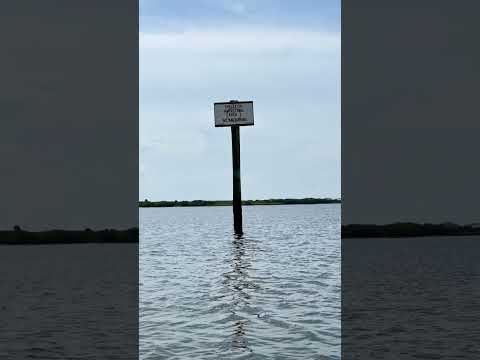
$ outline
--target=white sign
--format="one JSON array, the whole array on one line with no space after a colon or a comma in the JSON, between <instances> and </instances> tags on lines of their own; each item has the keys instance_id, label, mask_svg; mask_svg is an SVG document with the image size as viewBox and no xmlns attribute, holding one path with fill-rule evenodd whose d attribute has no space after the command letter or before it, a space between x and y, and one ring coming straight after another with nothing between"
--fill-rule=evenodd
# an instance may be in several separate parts
<instances>
[{"instance_id":1,"label":"white sign","mask_svg":"<svg viewBox=\"0 0 480 360\"><path fill-rule=\"evenodd\" d=\"M253 101L247 101L243 102L222 102L214 103L214 107L215 127L239 125L239 126L254 125L253 105Z\"/></svg>"}]
</instances>

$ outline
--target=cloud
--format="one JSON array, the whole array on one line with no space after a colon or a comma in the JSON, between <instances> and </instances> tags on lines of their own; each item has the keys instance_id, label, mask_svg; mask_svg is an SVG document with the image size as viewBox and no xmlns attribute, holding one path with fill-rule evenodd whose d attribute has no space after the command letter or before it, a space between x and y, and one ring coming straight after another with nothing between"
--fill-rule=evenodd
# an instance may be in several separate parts
<instances>
[{"instance_id":1,"label":"cloud","mask_svg":"<svg viewBox=\"0 0 480 360\"><path fill-rule=\"evenodd\" d=\"M225 29L232 27L256 28L263 27L317 29L329 29L335 31L340 31L340 1L323 1L301 0L294 1L288 0L180 0L171 1L142 0L140 4L140 30L145 31L157 31L165 29L165 23L169 23L169 28L195 29L209 27L221 27Z\"/></svg>"},{"instance_id":2,"label":"cloud","mask_svg":"<svg viewBox=\"0 0 480 360\"><path fill-rule=\"evenodd\" d=\"M227 52L231 54L278 52L289 50L294 51L306 51L325 54L337 54L340 50L340 33L328 32L293 30L261 29L230 29L221 31L215 30L210 30L161 33L140 33L140 47L142 52L156 50L182 52L195 52L211 54L213 52Z\"/></svg>"},{"instance_id":3,"label":"cloud","mask_svg":"<svg viewBox=\"0 0 480 360\"><path fill-rule=\"evenodd\" d=\"M234 14L239 15L245 14L247 11L247 7L245 3L243 2L237 1L233 1L229 0L231 1L225 1L223 2L223 6L225 10Z\"/></svg>"},{"instance_id":4,"label":"cloud","mask_svg":"<svg viewBox=\"0 0 480 360\"><path fill-rule=\"evenodd\" d=\"M232 99L254 100L256 125L252 128L242 129L242 181L249 185L243 190L246 198L285 196L340 196L340 34L335 32L279 28L256 28L207 29L162 33L140 33L140 135L141 153L140 198L159 199L227 198L231 195L229 139L228 130L213 128L213 102Z\"/></svg>"}]
</instances>

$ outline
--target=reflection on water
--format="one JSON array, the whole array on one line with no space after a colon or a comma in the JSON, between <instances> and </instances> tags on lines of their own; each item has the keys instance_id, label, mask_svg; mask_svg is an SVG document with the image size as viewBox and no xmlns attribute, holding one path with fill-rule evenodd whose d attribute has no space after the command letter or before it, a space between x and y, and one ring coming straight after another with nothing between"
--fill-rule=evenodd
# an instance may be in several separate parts
<instances>
[{"instance_id":1,"label":"reflection on water","mask_svg":"<svg viewBox=\"0 0 480 360\"><path fill-rule=\"evenodd\" d=\"M197 208L165 208L141 209L140 274L140 359L182 359L186 358L219 359L249 358L254 359L340 359L340 208L337 204L304 206L261 206L244 208L244 235L231 235L231 209L227 207Z\"/></svg>"},{"instance_id":2,"label":"reflection on water","mask_svg":"<svg viewBox=\"0 0 480 360\"><path fill-rule=\"evenodd\" d=\"M253 249L247 249L246 247L248 240L244 238L243 234L235 234L232 243L232 249L231 270L223 274L224 279L223 283L231 291L231 304L230 311L233 317L236 318L233 329L232 342L232 348L243 349L253 352L248 345L246 337L246 329L248 326L248 320L240 318L238 314L238 310L246 306L250 305L250 299L253 295L249 294L249 290L254 290L255 286L249 276L249 271L253 265L251 264L253 253Z\"/></svg>"}]
</instances>

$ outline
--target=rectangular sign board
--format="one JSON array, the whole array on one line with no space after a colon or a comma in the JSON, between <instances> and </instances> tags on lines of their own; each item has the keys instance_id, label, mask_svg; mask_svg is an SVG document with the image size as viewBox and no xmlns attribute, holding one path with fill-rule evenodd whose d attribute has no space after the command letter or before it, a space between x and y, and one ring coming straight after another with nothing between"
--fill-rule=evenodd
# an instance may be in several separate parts
<instances>
[{"instance_id":1,"label":"rectangular sign board","mask_svg":"<svg viewBox=\"0 0 480 360\"><path fill-rule=\"evenodd\" d=\"M240 101L238 102L220 102L214 103L214 107L215 127L233 126L236 125L241 126L254 125L253 105L253 101Z\"/></svg>"}]
</instances>

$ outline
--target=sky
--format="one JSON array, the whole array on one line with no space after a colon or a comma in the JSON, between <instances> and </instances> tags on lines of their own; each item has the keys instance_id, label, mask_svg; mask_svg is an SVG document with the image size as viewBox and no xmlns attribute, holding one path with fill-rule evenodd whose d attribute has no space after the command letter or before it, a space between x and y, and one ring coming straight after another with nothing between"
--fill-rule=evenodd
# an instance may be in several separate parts
<instances>
[{"instance_id":1,"label":"sky","mask_svg":"<svg viewBox=\"0 0 480 360\"><path fill-rule=\"evenodd\" d=\"M24 1L2 2L0 12L2 16L0 38L3 51L0 60L0 180L1 184L0 229L12 229L15 224L26 230L127 228L138 225L138 146L137 71L138 67L137 3L127 0L106 0L101 2L76 0L62 7L56 0L47 0L40 2Z\"/></svg>"},{"instance_id":2,"label":"sky","mask_svg":"<svg viewBox=\"0 0 480 360\"><path fill-rule=\"evenodd\" d=\"M436 1L435 5L413 1L405 1L393 7L390 3L371 0L360 2L350 1L342 10L343 27L342 42L342 78L344 83L342 93L342 224L361 223L381 224L401 221L441 223L452 222L464 224L480 222L479 206L480 196L478 189L480 174L478 163L479 146L478 95L480 49L477 44L479 2L470 2L462 7L452 6L452 1Z\"/></svg>"},{"instance_id":3,"label":"sky","mask_svg":"<svg viewBox=\"0 0 480 360\"><path fill-rule=\"evenodd\" d=\"M232 195L231 142L229 128L214 128L213 103L218 101L241 100L254 100L255 126L240 128L241 146L242 198L247 199L294 197L340 197L340 1L283 1L169 0L140 0L139 66L139 157L139 199L159 200L229 199Z\"/></svg>"}]
</instances>

